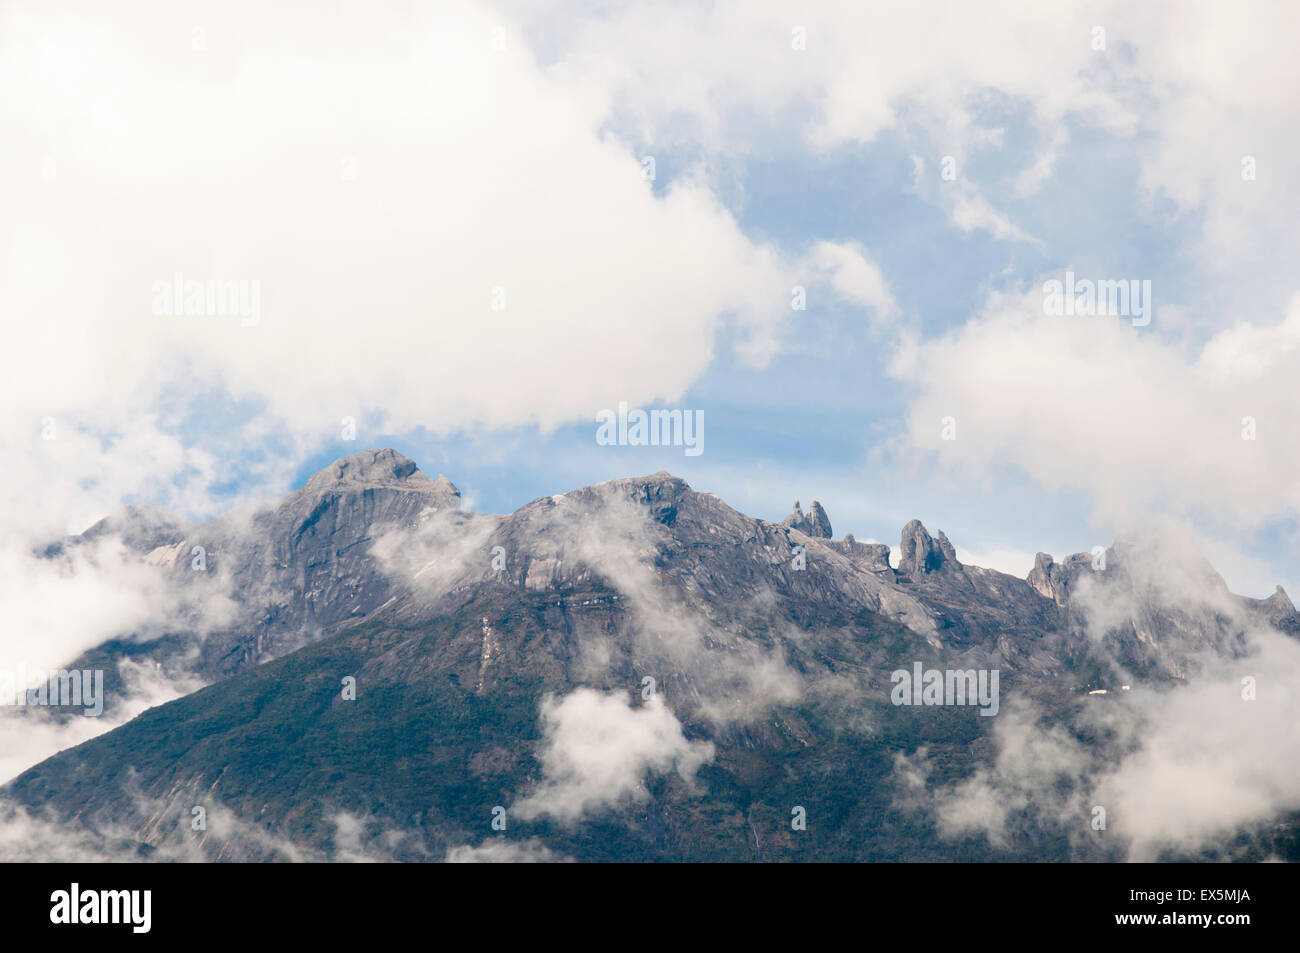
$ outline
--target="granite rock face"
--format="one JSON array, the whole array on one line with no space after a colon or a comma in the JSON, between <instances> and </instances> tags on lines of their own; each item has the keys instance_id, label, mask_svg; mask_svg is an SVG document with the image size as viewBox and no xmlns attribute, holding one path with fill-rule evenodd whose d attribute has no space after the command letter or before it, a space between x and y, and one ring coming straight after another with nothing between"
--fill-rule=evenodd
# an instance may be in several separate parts
<instances>
[{"instance_id":1,"label":"granite rock face","mask_svg":"<svg viewBox=\"0 0 1300 953\"><path fill-rule=\"evenodd\" d=\"M824 539L830 539L834 537L828 516L820 503L814 499L808 516L803 513L799 500L794 503L793 512L780 525L797 530L810 537Z\"/></svg>"},{"instance_id":2,"label":"granite rock face","mask_svg":"<svg viewBox=\"0 0 1300 953\"><path fill-rule=\"evenodd\" d=\"M1265 599L1255 602L1256 607L1270 618L1279 619L1288 617L1296 614L1296 608L1292 601L1281 585L1277 585L1273 594Z\"/></svg>"},{"instance_id":3,"label":"granite rock face","mask_svg":"<svg viewBox=\"0 0 1300 953\"><path fill-rule=\"evenodd\" d=\"M884 544L859 542L849 533L839 545L840 550L850 556L862 561L872 572L892 572L890 561L890 547Z\"/></svg>"},{"instance_id":4,"label":"granite rock face","mask_svg":"<svg viewBox=\"0 0 1300 953\"><path fill-rule=\"evenodd\" d=\"M932 538L922 523L914 519L904 526L900 542L900 558L899 571L911 575L920 575L944 571L960 571L961 565L957 560L955 549L941 530L936 538Z\"/></svg>"},{"instance_id":5,"label":"granite rock face","mask_svg":"<svg viewBox=\"0 0 1300 953\"><path fill-rule=\"evenodd\" d=\"M206 678L224 676L318 639L364 616L393 596L394 580L374 556L373 546L389 533L413 530L432 518L460 512L460 492L447 478L429 479L411 459L393 450L368 450L340 459L312 476L302 487L276 503L242 508L204 523L186 524L153 510L131 507L52 549L61 550L114 532L147 563L166 571L191 609L190 620L204 636L187 640L200 652L196 673Z\"/></svg>"},{"instance_id":6,"label":"granite rock face","mask_svg":"<svg viewBox=\"0 0 1300 953\"><path fill-rule=\"evenodd\" d=\"M346 485L390 486L395 485L417 485L430 483L428 477L421 473L413 460L391 449L382 449L361 452L338 460L311 477L303 488L306 493L320 492Z\"/></svg>"},{"instance_id":7,"label":"granite rock face","mask_svg":"<svg viewBox=\"0 0 1300 953\"><path fill-rule=\"evenodd\" d=\"M204 545L209 555L209 570L224 576L248 607L237 628L204 643L205 669L227 672L332 632L341 624L366 615L393 595L393 582L371 553L375 543L388 533L410 530L438 514L458 513L461 493L444 476L432 481L409 458L390 450L360 452L334 463L275 506L193 528L185 545Z\"/></svg>"},{"instance_id":8,"label":"granite rock face","mask_svg":"<svg viewBox=\"0 0 1300 953\"><path fill-rule=\"evenodd\" d=\"M1049 553L1038 552L1035 558L1035 564L1027 579L1030 586L1041 595L1052 600L1059 606L1064 607L1069 601L1071 584L1083 572L1088 571L1093 559L1089 556L1084 554L1075 554L1066 558L1065 563L1057 564Z\"/></svg>"}]
</instances>

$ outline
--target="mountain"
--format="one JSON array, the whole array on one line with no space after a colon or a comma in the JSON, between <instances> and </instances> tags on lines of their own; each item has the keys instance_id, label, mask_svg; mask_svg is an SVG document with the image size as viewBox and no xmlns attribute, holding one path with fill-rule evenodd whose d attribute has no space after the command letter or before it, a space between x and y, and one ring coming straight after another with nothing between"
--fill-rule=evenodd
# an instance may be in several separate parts
<instances>
[{"instance_id":1,"label":"mountain","mask_svg":"<svg viewBox=\"0 0 1300 953\"><path fill-rule=\"evenodd\" d=\"M1122 731L1095 723L1101 703L1123 718L1121 692L1172 693L1218 659L1249 658L1252 631L1300 632L1300 616L1281 588L1266 601L1235 597L1201 557L1152 539L1120 540L1103 555L1039 556L1027 580L959 562L952 542L913 519L902 530L895 569L887 545L835 539L820 503L777 524L749 517L664 471L539 498L506 516L462 511L457 488L390 449L344 457L283 500L191 526L133 509L49 550L52 556L112 531L191 598L196 623L223 592L234 606L226 620L147 642L124 637L83 657L81 665L138 657L197 674L212 684L34 766L4 789L16 805L163 858L280 859L361 855L413 860L473 857L503 848L520 856L590 860L847 860L1120 859L1120 842L1084 836L1034 803L1017 805L1015 834L951 833L943 811L915 804L980 777L1006 753L994 725L1028 723L1031 731L1064 732L1092 766L1122 755ZM922 668L998 674L996 705L897 705L894 673ZM1284 854L1296 846L1293 818L1278 828L1244 830L1220 855ZM1064 770L1060 798L1082 797L1088 778ZM205 831L191 829L196 807L215 820Z\"/></svg>"},{"instance_id":2,"label":"mountain","mask_svg":"<svg viewBox=\"0 0 1300 953\"><path fill-rule=\"evenodd\" d=\"M125 639L102 646L73 662L77 668L107 668L110 697L122 684L112 675L116 661L146 654L175 674L193 674L207 680L221 678L326 636L363 617L394 595L394 581L371 556L372 547L385 533L415 529L438 514L459 510L461 493L443 476L431 481L408 457L391 450L374 450L342 458L311 477L302 488L275 503L245 507L205 523L188 524L151 508L128 507L76 536L46 549L52 557L112 534L169 577L184 608L180 615L190 626L149 644Z\"/></svg>"}]
</instances>

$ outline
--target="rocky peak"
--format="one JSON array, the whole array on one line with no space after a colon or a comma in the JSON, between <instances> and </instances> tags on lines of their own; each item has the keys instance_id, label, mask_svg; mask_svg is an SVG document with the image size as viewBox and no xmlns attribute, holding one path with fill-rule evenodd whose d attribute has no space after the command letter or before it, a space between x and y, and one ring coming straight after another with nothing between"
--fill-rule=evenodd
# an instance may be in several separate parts
<instances>
[{"instance_id":1,"label":"rocky peak","mask_svg":"<svg viewBox=\"0 0 1300 953\"><path fill-rule=\"evenodd\" d=\"M436 480L432 482L430 489L441 494L459 501L461 495L459 489L447 478L443 475L439 474Z\"/></svg>"},{"instance_id":2,"label":"rocky peak","mask_svg":"<svg viewBox=\"0 0 1300 953\"><path fill-rule=\"evenodd\" d=\"M686 482L663 469L644 479L633 488L634 498L638 505L646 507L651 517L658 522L671 526L676 520L678 507L684 495L690 492L690 486Z\"/></svg>"},{"instance_id":3,"label":"rocky peak","mask_svg":"<svg viewBox=\"0 0 1300 953\"><path fill-rule=\"evenodd\" d=\"M807 516L803 513L799 500L794 503L793 512L780 525L788 528L795 529L810 537L828 539L834 538L829 518L819 502L814 499L810 512Z\"/></svg>"},{"instance_id":4,"label":"rocky peak","mask_svg":"<svg viewBox=\"0 0 1300 953\"><path fill-rule=\"evenodd\" d=\"M1279 625L1289 631L1300 631L1300 618L1292 601L1281 585L1277 585L1274 592L1266 598L1259 600L1245 598L1241 599L1248 607L1259 613L1273 625Z\"/></svg>"},{"instance_id":5,"label":"rocky peak","mask_svg":"<svg viewBox=\"0 0 1300 953\"><path fill-rule=\"evenodd\" d=\"M1076 553L1066 556L1059 563L1049 553L1039 552L1035 558L1035 565L1026 578L1028 585L1041 595L1052 600L1059 606L1065 607L1070 600L1076 581L1082 574L1096 572L1093 567L1095 557L1090 553ZM1112 561L1113 551L1108 551L1108 559Z\"/></svg>"},{"instance_id":6,"label":"rocky peak","mask_svg":"<svg viewBox=\"0 0 1300 953\"><path fill-rule=\"evenodd\" d=\"M1058 605L1065 605L1068 593L1068 581L1063 567L1056 564L1053 557L1048 553L1038 552L1035 557L1035 565L1026 578L1027 583L1039 594L1054 601Z\"/></svg>"},{"instance_id":7,"label":"rocky peak","mask_svg":"<svg viewBox=\"0 0 1300 953\"><path fill-rule=\"evenodd\" d=\"M422 476L416 463L408 457L391 449L380 449L363 451L338 459L309 478L308 485L324 485L357 482L392 482L404 480L416 474Z\"/></svg>"},{"instance_id":8,"label":"rocky peak","mask_svg":"<svg viewBox=\"0 0 1300 953\"><path fill-rule=\"evenodd\" d=\"M1277 585L1273 594L1262 601L1261 605L1270 611L1288 615L1296 612L1295 606L1281 585Z\"/></svg>"},{"instance_id":9,"label":"rocky peak","mask_svg":"<svg viewBox=\"0 0 1300 953\"><path fill-rule=\"evenodd\" d=\"M882 544L858 542L852 534L848 534L838 546L841 551L852 557L862 560L868 569L875 572L886 572L892 570L889 562L890 546Z\"/></svg>"},{"instance_id":10,"label":"rocky peak","mask_svg":"<svg viewBox=\"0 0 1300 953\"><path fill-rule=\"evenodd\" d=\"M675 522L678 507L687 496L694 494L690 486L683 480L664 470L660 470L651 475L640 477L615 479L568 492L562 496L578 506L600 505L600 500L622 497L645 511L656 521L671 526ZM563 497L549 497L534 502L551 503Z\"/></svg>"},{"instance_id":11,"label":"rocky peak","mask_svg":"<svg viewBox=\"0 0 1300 953\"><path fill-rule=\"evenodd\" d=\"M570 494L592 493L599 494L607 492L618 494L629 494L636 498L659 495L674 494L680 495L691 491L690 485L680 478L662 469L648 476L618 478L571 491Z\"/></svg>"},{"instance_id":12,"label":"rocky peak","mask_svg":"<svg viewBox=\"0 0 1300 953\"><path fill-rule=\"evenodd\" d=\"M340 459L319 471L308 480L304 489L313 493L334 489L348 489L381 486L431 491L435 490L459 499L459 490L441 474L437 481L430 480L410 458L392 449L364 450Z\"/></svg>"},{"instance_id":13,"label":"rocky peak","mask_svg":"<svg viewBox=\"0 0 1300 953\"><path fill-rule=\"evenodd\" d=\"M160 509L145 505L127 505L118 511L103 518L79 535L51 545L45 549L44 556L51 557L58 555L69 545L75 546L108 536L118 536L127 547L143 553L148 552L160 546L174 543L185 536L186 525Z\"/></svg>"},{"instance_id":14,"label":"rocky peak","mask_svg":"<svg viewBox=\"0 0 1300 953\"><path fill-rule=\"evenodd\" d=\"M1051 571L1054 565L1054 560L1051 554L1040 552L1036 553L1034 565L1026 579L1027 583L1036 591L1045 597L1056 599L1051 583Z\"/></svg>"},{"instance_id":15,"label":"rocky peak","mask_svg":"<svg viewBox=\"0 0 1300 953\"><path fill-rule=\"evenodd\" d=\"M903 528L900 543L900 554L899 571L910 575L925 574L940 571L946 567L956 569L960 568L954 548L943 532L939 531L937 539L932 537L920 521L914 519Z\"/></svg>"}]
</instances>

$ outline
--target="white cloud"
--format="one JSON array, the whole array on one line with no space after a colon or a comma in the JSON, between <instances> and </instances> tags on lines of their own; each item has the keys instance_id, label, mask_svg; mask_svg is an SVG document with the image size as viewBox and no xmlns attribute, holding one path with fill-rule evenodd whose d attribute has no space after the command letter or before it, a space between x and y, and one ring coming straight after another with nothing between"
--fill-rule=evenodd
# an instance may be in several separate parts
<instances>
[{"instance_id":1,"label":"white cloud","mask_svg":"<svg viewBox=\"0 0 1300 953\"><path fill-rule=\"evenodd\" d=\"M1132 859L1150 860L1163 848L1191 849L1229 836L1240 827L1266 822L1281 812L1300 809L1300 652L1300 643L1275 633L1258 633L1253 656L1236 662L1221 662L1186 688L1148 698L1138 716L1137 751L1104 775L1095 792L1096 803L1107 807L1113 830L1130 841ZM1243 699L1243 677L1255 680L1255 700Z\"/></svg>"},{"instance_id":2,"label":"white cloud","mask_svg":"<svg viewBox=\"0 0 1300 953\"><path fill-rule=\"evenodd\" d=\"M540 758L545 775L538 789L512 808L511 813L525 819L549 815L563 822L574 822L588 812L647 797L644 782L647 772L666 773L674 771L690 784L698 768L712 759L715 747L709 742L687 741L676 718L657 694L639 708L633 708L623 694L606 695L588 688L580 688L560 700L548 695L542 706L544 745Z\"/></svg>"},{"instance_id":3,"label":"white cloud","mask_svg":"<svg viewBox=\"0 0 1300 953\"><path fill-rule=\"evenodd\" d=\"M373 409L393 429L560 424L621 398L637 403L678 397L709 363L721 316L737 316L747 356L770 358L789 309L792 263L746 237L706 186L682 179L657 196L643 177L638 154L601 131L605 115L600 97L565 86L539 68L512 22L471 3L415 5L412 23L369 7L304 24L259 4L229 5L199 52L161 4L155 17L102 10L85 21L31 7L10 8L24 28L8 34L0 80L12 103L7 137L28 147L5 151L1 186L8 236L18 252L3 263L6 311L37 316L19 325L15 352L51 358L16 362L2 386L28 418L82 410L103 400L122 414L132 398L213 380L261 400L298 430L332 434L340 417ZM260 280L261 324L243 328L237 318L163 318L152 314L153 284L180 272L192 277ZM56 178L40 178L46 152L58 159ZM492 48L497 26L507 31L503 51Z\"/></svg>"},{"instance_id":4,"label":"white cloud","mask_svg":"<svg viewBox=\"0 0 1300 953\"><path fill-rule=\"evenodd\" d=\"M1000 240L1013 240L1042 245L1040 241L1019 228L1003 213L993 208L985 198L967 187L961 187L944 204L948 205L953 222L964 232L985 231Z\"/></svg>"},{"instance_id":5,"label":"white cloud","mask_svg":"<svg viewBox=\"0 0 1300 953\"><path fill-rule=\"evenodd\" d=\"M1230 525L1249 527L1300 512L1300 445L1289 438L1296 403L1288 362L1277 359L1278 352L1294 346L1294 329L1300 326L1300 299L1293 301L1283 324L1266 331L1228 330L1207 342L1199 354L1189 356L1157 334L1136 332L1123 317L1053 317L1043 314L1041 293L1032 291L1022 296L993 295L976 319L947 336L907 347L893 364L893 373L915 388L905 445L969 477L989 476L1002 467L1015 467L1048 488L1081 490L1091 495L1099 518L1118 523L1208 513ZM941 418L956 417L957 439L941 440ZM1256 439L1243 439L1247 417L1254 418Z\"/></svg>"},{"instance_id":6,"label":"white cloud","mask_svg":"<svg viewBox=\"0 0 1300 953\"><path fill-rule=\"evenodd\" d=\"M333 862L360 863L388 863L427 855L427 851L418 831L405 831L387 826L383 821L370 817L356 815L342 810L329 819L334 826L333 849L329 859Z\"/></svg>"},{"instance_id":7,"label":"white cloud","mask_svg":"<svg viewBox=\"0 0 1300 953\"><path fill-rule=\"evenodd\" d=\"M840 297L870 310L875 323L881 324L897 316L898 307L891 293L886 279L881 270L860 245L853 243L818 242L805 259L805 267L822 277Z\"/></svg>"},{"instance_id":8,"label":"white cloud","mask_svg":"<svg viewBox=\"0 0 1300 953\"><path fill-rule=\"evenodd\" d=\"M25 554L5 553L0 576L0 599L7 608L4 637L0 639L0 666L11 670L23 665L32 670L58 668L77 654L114 636L133 630L142 620L157 617L163 605L174 605L175 599L160 571L131 559L116 539L110 539L71 552L66 559L50 560L27 558Z\"/></svg>"},{"instance_id":9,"label":"white cloud","mask_svg":"<svg viewBox=\"0 0 1300 953\"><path fill-rule=\"evenodd\" d=\"M1295 247L1290 210L1296 205L1298 183L1278 170L1300 143L1289 91L1300 82L1300 68L1287 41L1295 32L1297 11L1284 0L1258 0L1230 7L1210 4L1083 2L1036 5L1011 0L975 5L923 2L883 6L839 1L796 11L776 0L735 0L690 8L654 2L614 4L582 17L565 4L524 7L535 32L549 43L555 72L576 88L593 84L605 91L618 124L648 142L744 153L792 135L818 151L894 133L925 147L930 178L937 180L940 157L953 156L963 180L968 158L983 150L1003 148L1002 127L1009 113L1023 114L1043 145L1016 177L1017 195L1033 195L1052 174L1076 124L1132 140L1138 155L1140 182L1149 197L1171 200L1179 214L1205 210L1203 241L1191 243L1211 268L1240 261L1283 236ZM975 183L966 181L949 210L963 228L988 228L1005 238L1015 234L1005 214L990 207ZM1245 184L1240 165L1247 154L1257 158L1258 178ZM793 42L796 27L805 34L804 50ZM1104 29L1104 49L1096 49L1097 27Z\"/></svg>"},{"instance_id":10,"label":"white cloud","mask_svg":"<svg viewBox=\"0 0 1300 953\"><path fill-rule=\"evenodd\" d=\"M487 840L475 847L465 845L449 848L445 857L446 863L544 863L567 862L568 858L562 856L553 851L536 838L532 838L516 841L501 838L494 840Z\"/></svg>"},{"instance_id":11,"label":"white cloud","mask_svg":"<svg viewBox=\"0 0 1300 953\"><path fill-rule=\"evenodd\" d=\"M1203 574L1207 570L1185 537L1164 535L1126 553L1123 566L1132 583L1088 576L1073 591L1074 608L1086 622L1093 649L1104 654L1116 647L1101 638L1132 625L1147 649L1181 673L1178 684L1159 684L1131 676L1132 690L1079 700L1082 706L1073 712L1056 707L1049 713L1025 695L1007 701L993 727L994 757L957 784L927 789L929 765L925 749L895 758L899 806L931 809L943 836L984 835L996 846L1008 847L1017 824L1062 831L1076 847L1097 845L1091 823L1097 806L1105 810L1104 844L1122 847L1129 860L1153 861L1169 850L1192 852L1225 845L1232 836L1300 806L1300 642L1267 627ZM1112 656L1118 674L1125 670L1119 656ZM1158 613L1167 623L1152 623Z\"/></svg>"},{"instance_id":12,"label":"white cloud","mask_svg":"<svg viewBox=\"0 0 1300 953\"><path fill-rule=\"evenodd\" d=\"M171 675L149 664L123 660L117 664L124 688L123 696L106 699L106 712L98 716L85 716L80 709L73 709L74 717L61 720L48 716L46 710L7 705L0 708L0 784L6 783L26 770L58 752L75 746L126 723L147 709L182 696L203 687L203 681L185 674ZM56 665L66 665L66 659Z\"/></svg>"}]
</instances>

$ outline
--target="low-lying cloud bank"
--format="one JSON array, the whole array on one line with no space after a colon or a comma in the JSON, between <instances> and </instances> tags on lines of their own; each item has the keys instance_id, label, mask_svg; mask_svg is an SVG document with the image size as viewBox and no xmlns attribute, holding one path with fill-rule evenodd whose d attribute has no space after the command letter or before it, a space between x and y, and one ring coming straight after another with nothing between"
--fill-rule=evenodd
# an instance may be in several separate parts
<instances>
[{"instance_id":1,"label":"low-lying cloud bank","mask_svg":"<svg viewBox=\"0 0 1300 953\"><path fill-rule=\"evenodd\" d=\"M1186 565L1153 560L1140 565L1140 599L1103 585L1081 587L1076 598L1095 649L1116 649L1112 634L1132 622L1140 639L1156 639L1181 676L1174 682L1142 684L1116 653L1110 660L1117 678L1132 688L1084 698L1064 722L1027 698L1011 698L993 728L994 754L964 779L948 786L931 785L928 752L924 749L895 757L899 806L931 812L940 833L947 837L982 836L996 849L1010 848L1014 840L1043 831L1061 831L1077 851L1115 851L1132 861L1147 861L1224 849L1234 837L1300 809L1300 639L1276 630L1188 572ZM1156 634L1143 630L1150 610L1149 597L1174 618L1176 627Z\"/></svg>"}]
</instances>

